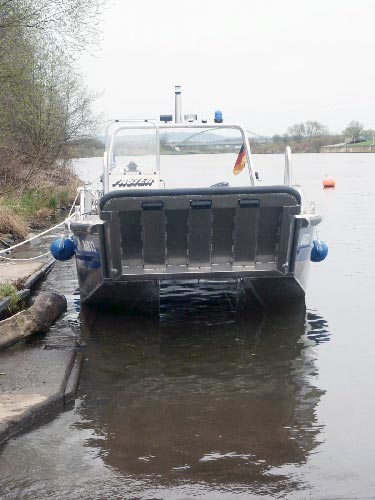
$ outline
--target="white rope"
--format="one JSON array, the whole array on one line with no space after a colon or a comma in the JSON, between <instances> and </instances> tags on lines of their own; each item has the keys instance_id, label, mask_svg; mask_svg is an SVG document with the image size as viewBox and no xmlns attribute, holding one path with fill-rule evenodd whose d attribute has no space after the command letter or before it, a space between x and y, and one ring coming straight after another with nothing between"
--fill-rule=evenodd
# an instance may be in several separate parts
<instances>
[{"instance_id":1,"label":"white rope","mask_svg":"<svg viewBox=\"0 0 375 500\"><path fill-rule=\"evenodd\" d=\"M64 221L32 237L17 244L5 249L1 250L0 249L0 254L9 252L10 251L34 240L39 238L44 235L63 225L68 222L69 222L70 219L74 217L74 213L73 215L68 216Z\"/></svg>"},{"instance_id":2,"label":"white rope","mask_svg":"<svg viewBox=\"0 0 375 500\"><path fill-rule=\"evenodd\" d=\"M49 251L45 253L34 257L24 258L12 258L8 257L0 256L0 259L12 261L24 261L35 260L46 256L50 254L51 252Z\"/></svg>"},{"instance_id":3,"label":"white rope","mask_svg":"<svg viewBox=\"0 0 375 500\"><path fill-rule=\"evenodd\" d=\"M72 214L74 208L78 197L80 193L80 191L77 191L77 193L70 210L68 216L68 218L70 218Z\"/></svg>"}]
</instances>

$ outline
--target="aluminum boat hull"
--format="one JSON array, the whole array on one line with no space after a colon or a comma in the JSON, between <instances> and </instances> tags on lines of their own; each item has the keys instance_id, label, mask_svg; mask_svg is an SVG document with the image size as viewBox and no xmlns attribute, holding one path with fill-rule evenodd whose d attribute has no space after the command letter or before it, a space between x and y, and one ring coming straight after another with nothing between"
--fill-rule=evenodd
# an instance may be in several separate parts
<instances>
[{"instance_id":1,"label":"aluminum boat hull","mask_svg":"<svg viewBox=\"0 0 375 500\"><path fill-rule=\"evenodd\" d=\"M310 255L315 227L321 220L319 216L302 212L300 195L295 189L283 186L235 188L220 187L207 189L114 191L101 198L99 216L74 221L71 226L77 241L76 262L82 303L94 304L106 307L119 306L130 311L153 312L157 309L160 282L164 280L237 280L239 293L243 304L257 303L265 308L284 307L305 295L310 263Z\"/></svg>"}]
</instances>

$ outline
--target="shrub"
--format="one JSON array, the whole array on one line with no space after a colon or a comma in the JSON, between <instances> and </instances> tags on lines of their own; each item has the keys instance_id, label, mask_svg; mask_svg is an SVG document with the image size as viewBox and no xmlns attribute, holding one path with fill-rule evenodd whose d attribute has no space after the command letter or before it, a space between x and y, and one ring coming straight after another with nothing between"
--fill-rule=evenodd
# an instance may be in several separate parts
<instances>
[{"instance_id":1,"label":"shrub","mask_svg":"<svg viewBox=\"0 0 375 500\"><path fill-rule=\"evenodd\" d=\"M28 227L24 220L13 210L0 204L0 233L10 233L18 237L25 238L28 232Z\"/></svg>"},{"instance_id":2,"label":"shrub","mask_svg":"<svg viewBox=\"0 0 375 500\"><path fill-rule=\"evenodd\" d=\"M0 300L4 299L2 298L10 297L10 302L8 307L8 311L11 312L15 312L18 308L19 298L17 295L17 289L12 284L8 283L2 283L4 284L0 284Z\"/></svg>"}]
</instances>

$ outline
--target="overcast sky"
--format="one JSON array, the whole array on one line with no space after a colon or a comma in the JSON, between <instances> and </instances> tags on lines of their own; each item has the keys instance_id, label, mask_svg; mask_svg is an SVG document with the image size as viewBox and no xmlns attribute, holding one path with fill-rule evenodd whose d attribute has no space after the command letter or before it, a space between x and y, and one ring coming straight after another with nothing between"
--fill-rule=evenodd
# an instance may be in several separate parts
<instances>
[{"instance_id":1,"label":"overcast sky","mask_svg":"<svg viewBox=\"0 0 375 500\"><path fill-rule=\"evenodd\" d=\"M164 113L174 113L174 84L182 85L183 112L211 118L216 108L222 110L225 121L238 121L259 134L283 133L291 125L300 121L315 120L322 122L332 131L340 131L352 120L358 120L368 128L375 127L375 78L375 0L112 0L103 17L102 38L96 57L83 56L81 66L89 87L103 94L95 106L106 118L156 117Z\"/></svg>"}]
</instances>

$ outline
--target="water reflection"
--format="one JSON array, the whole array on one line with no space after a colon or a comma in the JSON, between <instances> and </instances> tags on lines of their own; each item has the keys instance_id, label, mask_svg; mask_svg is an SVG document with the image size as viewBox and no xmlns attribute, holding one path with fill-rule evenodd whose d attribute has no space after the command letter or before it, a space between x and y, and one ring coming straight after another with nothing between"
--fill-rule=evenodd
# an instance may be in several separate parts
<instances>
[{"instance_id":1,"label":"water reflection","mask_svg":"<svg viewBox=\"0 0 375 500\"><path fill-rule=\"evenodd\" d=\"M326 325L316 312L310 311L306 317L304 303L299 304L291 314L262 317L237 317L233 292L206 283L202 292L205 306L189 286L168 288L162 293L160 322L82 310L82 335L87 358L82 375L80 390L82 400L80 410L84 422L76 425L81 429L94 429L101 439L90 438L88 444L97 449L104 462L125 477L150 482L156 487L180 484L213 484L224 488L233 485L249 487L258 491L287 490L298 486L283 474L283 465L304 463L319 442L320 427L314 414L323 391L314 386L316 371L312 345L328 339Z\"/></svg>"}]
</instances>

